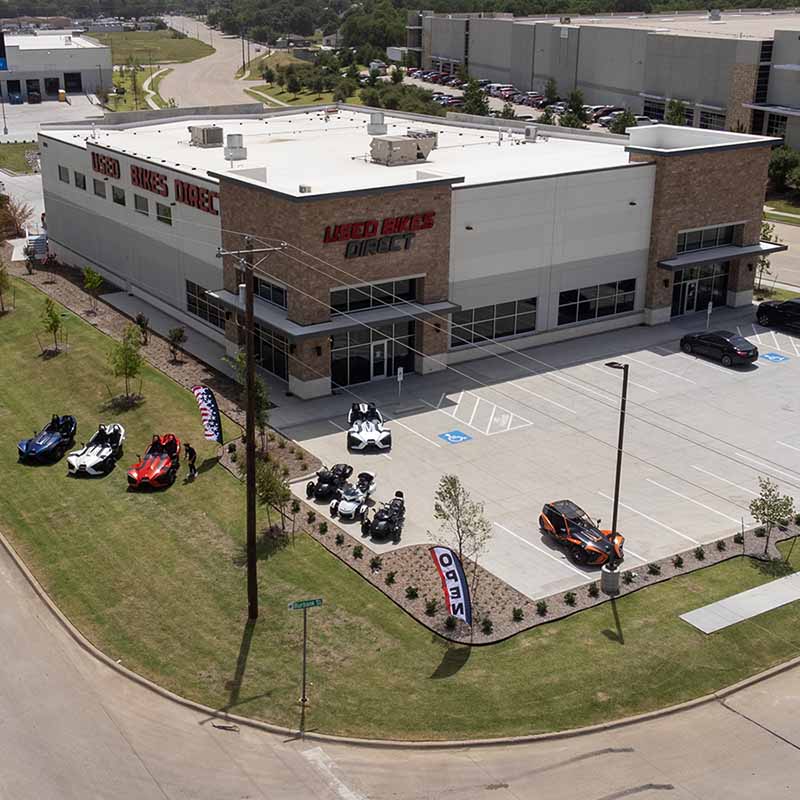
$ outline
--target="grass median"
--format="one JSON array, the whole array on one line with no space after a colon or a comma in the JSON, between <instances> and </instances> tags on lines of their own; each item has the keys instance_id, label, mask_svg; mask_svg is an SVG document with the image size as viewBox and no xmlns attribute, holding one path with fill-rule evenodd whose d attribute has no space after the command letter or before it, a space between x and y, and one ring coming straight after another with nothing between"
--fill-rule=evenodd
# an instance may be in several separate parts
<instances>
[{"instance_id":1,"label":"grass median","mask_svg":"<svg viewBox=\"0 0 800 800\"><path fill-rule=\"evenodd\" d=\"M255 627L247 626L243 545L244 498L241 484L213 462L214 448L201 438L195 398L164 375L149 368L143 372L143 404L120 415L105 411L109 339L65 310L70 349L50 360L41 359L36 339L43 296L27 284L15 282L17 310L0 318L0 525L58 605L91 640L124 665L181 694L209 705L291 726L298 726L302 615L286 610L290 600L321 596L325 605L310 612L308 729L361 736L412 739L481 737L549 731L594 723L665 706L711 692L800 653L796 602L707 637L677 618L678 614L772 579L749 560L735 559L655 586L607 604L486 648L450 647L417 624L310 538L300 534L284 549L261 548L259 569L261 616ZM32 467L16 464L16 443L54 413L75 413L79 422L78 441L86 439L99 421L120 421L127 429L126 455L111 476L95 480L68 480L65 465ZM155 431L190 437L198 451L199 479L186 485L181 478L165 493L128 494L124 471ZM800 566L800 548L795 548L794 567ZM226 422L226 438L238 430Z\"/></svg>"},{"instance_id":2,"label":"grass median","mask_svg":"<svg viewBox=\"0 0 800 800\"><path fill-rule=\"evenodd\" d=\"M0 144L0 169L4 169L19 173L31 173L34 171L24 155L28 152L34 153L38 152L38 145L34 142L26 143L4 143Z\"/></svg>"},{"instance_id":3,"label":"grass median","mask_svg":"<svg viewBox=\"0 0 800 800\"><path fill-rule=\"evenodd\" d=\"M169 62L189 62L215 53L215 49L206 43L191 37L176 38L171 30L162 31L138 31L107 33L94 33L89 35L112 48L112 60L114 64L127 64L132 56L139 64L145 65Z\"/></svg>"}]
</instances>

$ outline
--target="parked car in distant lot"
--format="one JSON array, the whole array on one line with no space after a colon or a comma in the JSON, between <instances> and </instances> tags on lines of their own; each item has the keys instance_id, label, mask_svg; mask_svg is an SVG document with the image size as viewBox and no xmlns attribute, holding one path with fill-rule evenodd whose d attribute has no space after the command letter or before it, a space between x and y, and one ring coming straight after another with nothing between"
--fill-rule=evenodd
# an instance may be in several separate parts
<instances>
[{"instance_id":1,"label":"parked car in distant lot","mask_svg":"<svg viewBox=\"0 0 800 800\"><path fill-rule=\"evenodd\" d=\"M773 327L800 328L800 299L792 299L784 301L765 301L760 303L757 308L756 317L759 324L765 327Z\"/></svg>"},{"instance_id":2,"label":"parked car in distant lot","mask_svg":"<svg viewBox=\"0 0 800 800\"><path fill-rule=\"evenodd\" d=\"M601 126L605 127L609 127L613 122L615 118L624 113L625 113L625 109L617 109L610 112L606 115L602 116L597 120Z\"/></svg>"},{"instance_id":3,"label":"parked car in distant lot","mask_svg":"<svg viewBox=\"0 0 800 800\"><path fill-rule=\"evenodd\" d=\"M743 365L751 363L757 360L759 353L757 347L740 335L724 330L696 333L683 336L680 343L681 348L685 353L706 356L721 362L723 366Z\"/></svg>"},{"instance_id":4,"label":"parked car in distant lot","mask_svg":"<svg viewBox=\"0 0 800 800\"><path fill-rule=\"evenodd\" d=\"M635 115L636 126L647 126L656 124L656 122L648 117L640 115Z\"/></svg>"}]
</instances>

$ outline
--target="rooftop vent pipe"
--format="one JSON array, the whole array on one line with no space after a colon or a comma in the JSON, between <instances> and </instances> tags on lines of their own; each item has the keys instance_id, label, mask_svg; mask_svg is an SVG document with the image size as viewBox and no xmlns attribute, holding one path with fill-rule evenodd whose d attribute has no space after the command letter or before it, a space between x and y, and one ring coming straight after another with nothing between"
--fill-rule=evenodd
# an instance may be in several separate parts
<instances>
[{"instance_id":1,"label":"rooftop vent pipe","mask_svg":"<svg viewBox=\"0 0 800 800\"><path fill-rule=\"evenodd\" d=\"M370 121L367 126L367 133L370 135L385 135L387 132L387 126L384 120L384 116L383 112L377 111L370 114Z\"/></svg>"},{"instance_id":2,"label":"rooftop vent pipe","mask_svg":"<svg viewBox=\"0 0 800 800\"><path fill-rule=\"evenodd\" d=\"M243 146L243 134L228 134L226 138L226 144L224 148L224 158L229 161L243 160L247 158L247 148Z\"/></svg>"}]
</instances>

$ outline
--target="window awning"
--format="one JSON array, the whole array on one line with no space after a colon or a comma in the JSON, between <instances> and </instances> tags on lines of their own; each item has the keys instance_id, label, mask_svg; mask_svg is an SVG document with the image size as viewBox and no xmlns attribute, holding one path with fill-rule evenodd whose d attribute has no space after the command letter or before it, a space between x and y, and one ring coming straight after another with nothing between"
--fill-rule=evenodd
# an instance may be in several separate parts
<instances>
[{"instance_id":1,"label":"window awning","mask_svg":"<svg viewBox=\"0 0 800 800\"><path fill-rule=\"evenodd\" d=\"M744 257L755 257L788 250L788 246L772 242L763 241L753 245L745 246L731 245L683 253L673 258L657 262L658 266L671 271L681 270L687 267L707 264L717 262L721 262Z\"/></svg>"},{"instance_id":2,"label":"window awning","mask_svg":"<svg viewBox=\"0 0 800 800\"><path fill-rule=\"evenodd\" d=\"M461 309L460 305L447 301L426 304L418 303L402 303L355 312L346 316L334 315L329 321L307 325L302 325L288 319L286 310L255 297L254 302L254 317L256 321L273 327L295 340L322 335L329 335L364 326L374 326L409 318L417 318L430 314L445 315ZM221 302L226 308L244 311L244 296L224 290L209 291L208 294Z\"/></svg>"},{"instance_id":3,"label":"window awning","mask_svg":"<svg viewBox=\"0 0 800 800\"><path fill-rule=\"evenodd\" d=\"M796 117L800 116L800 108L762 103L742 103L742 107L754 110L759 110L778 115Z\"/></svg>"}]
</instances>

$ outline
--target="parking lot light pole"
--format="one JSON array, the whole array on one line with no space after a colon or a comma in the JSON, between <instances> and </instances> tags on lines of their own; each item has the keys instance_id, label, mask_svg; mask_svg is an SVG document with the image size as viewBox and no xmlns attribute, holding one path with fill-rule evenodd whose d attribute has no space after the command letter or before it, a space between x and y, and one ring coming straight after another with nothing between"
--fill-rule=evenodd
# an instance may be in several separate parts
<instances>
[{"instance_id":1,"label":"parking lot light pole","mask_svg":"<svg viewBox=\"0 0 800 800\"><path fill-rule=\"evenodd\" d=\"M617 455L612 517L611 536L613 542L617 533L618 512L624 437L628 382L629 364L612 361L605 364L609 368L623 371L623 376L620 409ZM608 563L602 568L602 578L604 589L608 594L616 594L619 590L619 580L614 559L610 559Z\"/></svg>"}]
</instances>

